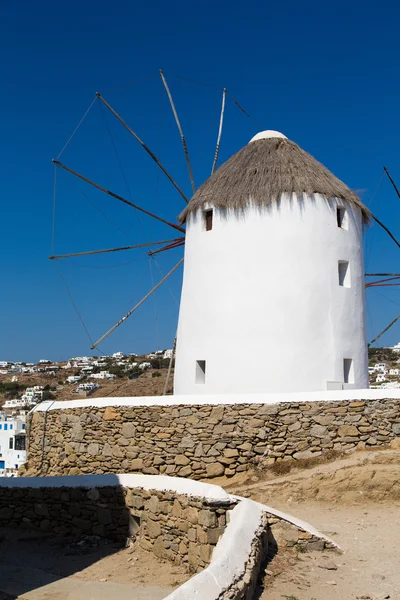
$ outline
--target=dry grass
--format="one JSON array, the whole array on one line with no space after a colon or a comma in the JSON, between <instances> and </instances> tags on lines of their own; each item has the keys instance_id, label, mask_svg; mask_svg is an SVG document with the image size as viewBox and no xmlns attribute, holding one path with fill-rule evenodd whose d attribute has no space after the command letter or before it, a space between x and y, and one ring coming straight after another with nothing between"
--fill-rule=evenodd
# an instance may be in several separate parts
<instances>
[{"instance_id":1,"label":"dry grass","mask_svg":"<svg viewBox=\"0 0 400 600\"><path fill-rule=\"evenodd\" d=\"M274 202L279 202L283 195L296 196L298 201L302 202L305 194L312 197L317 193L323 196L329 201L335 198L349 203L361 209L365 224L370 218L370 213L356 194L319 162L293 142L286 139L273 138L255 141L245 146L218 169L196 192L188 205L179 216L179 220L182 224L190 214L194 213L209 203L219 209L242 211L249 206L265 207Z\"/></svg>"},{"instance_id":2,"label":"dry grass","mask_svg":"<svg viewBox=\"0 0 400 600\"><path fill-rule=\"evenodd\" d=\"M318 457L293 460L285 460L277 461L270 467L268 469L277 476L281 476L289 474L293 468L303 470L312 468L318 465L323 464L337 460L343 457L345 453L334 450L329 450Z\"/></svg>"}]
</instances>

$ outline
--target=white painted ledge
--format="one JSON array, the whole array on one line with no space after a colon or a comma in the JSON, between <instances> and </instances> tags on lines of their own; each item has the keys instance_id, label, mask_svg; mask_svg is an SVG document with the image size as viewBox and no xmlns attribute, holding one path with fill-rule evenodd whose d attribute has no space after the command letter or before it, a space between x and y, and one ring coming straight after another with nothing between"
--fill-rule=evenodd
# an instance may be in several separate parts
<instances>
[{"instance_id":1,"label":"white painted ledge","mask_svg":"<svg viewBox=\"0 0 400 600\"><path fill-rule=\"evenodd\" d=\"M265 512L269 513L297 527L305 532L309 533L318 538L330 543L340 551L342 552L341 548L335 541L319 531L309 523L291 515L292 514L285 513L274 508L257 502L256 504ZM231 497L240 502L243 501L243 497L234 495Z\"/></svg>"},{"instance_id":2,"label":"white painted ledge","mask_svg":"<svg viewBox=\"0 0 400 600\"><path fill-rule=\"evenodd\" d=\"M357 400L370 401L384 399L400 400L400 389L364 389L352 390L341 390L263 394L230 394L161 396L96 398L62 401L46 401L36 405L31 412L41 412L76 408L95 407L104 408L110 406L129 406L133 407L156 406L167 406L234 405L247 404L270 405L282 403L318 402L352 401Z\"/></svg>"},{"instance_id":3,"label":"white painted ledge","mask_svg":"<svg viewBox=\"0 0 400 600\"><path fill-rule=\"evenodd\" d=\"M60 488L64 487L77 488L118 487L138 488L149 490L166 491L198 498L202 498L215 503L227 503L235 499L219 486L183 478L158 475L124 474L105 474L100 475L53 476L37 477L18 477L14 478L0 477L0 488Z\"/></svg>"},{"instance_id":4,"label":"white painted ledge","mask_svg":"<svg viewBox=\"0 0 400 600\"><path fill-rule=\"evenodd\" d=\"M212 558L208 567L182 585L176 590L167 596L165 600L215 600L220 597L223 592L231 587L233 583L242 577L251 553L251 548L257 531L260 526L264 511L262 506L250 500L244 499L229 513L230 521L213 552Z\"/></svg>"}]
</instances>

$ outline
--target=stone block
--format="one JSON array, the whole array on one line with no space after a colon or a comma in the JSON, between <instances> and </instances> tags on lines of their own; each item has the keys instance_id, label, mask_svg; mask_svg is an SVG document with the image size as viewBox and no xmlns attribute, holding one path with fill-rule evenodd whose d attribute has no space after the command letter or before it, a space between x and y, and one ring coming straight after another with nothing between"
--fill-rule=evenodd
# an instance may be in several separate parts
<instances>
[{"instance_id":1,"label":"stone block","mask_svg":"<svg viewBox=\"0 0 400 600\"><path fill-rule=\"evenodd\" d=\"M148 518L146 522L146 526L147 534L150 538L158 538L161 534L161 528L160 523L149 518Z\"/></svg>"},{"instance_id":2,"label":"stone block","mask_svg":"<svg viewBox=\"0 0 400 600\"><path fill-rule=\"evenodd\" d=\"M127 439L130 439L135 438L136 433L136 429L132 422L124 422L122 426L122 436Z\"/></svg>"},{"instance_id":3,"label":"stone block","mask_svg":"<svg viewBox=\"0 0 400 600\"><path fill-rule=\"evenodd\" d=\"M186 508L185 508L183 516L189 523L193 524L197 524L198 522L199 516L199 512L197 508L190 506Z\"/></svg>"},{"instance_id":4,"label":"stone block","mask_svg":"<svg viewBox=\"0 0 400 600\"><path fill-rule=\"evenodd\" d=\"M133 471L141 470L143 467L143 459L139 458L131 460L130 469Z\"/></svg>"},{"instance_id":5,"label":"stone block","mask_svg":"<svg viewBox=\"0 0 400 600\"><path fill-rule=\"evenodd\" d=\"M224 456L228 458L232 458L240 456L239 455L239 453L237 449L226 448L224 451Z\"/></svg>"},{"instance_id":6,"label":"stone block","mask_svg":"<svg viewBox=\"0 0 400 600\"><path fill-rule=\"evenodd\" d=\"M103 415L103 420L107 420L107 421L120 419L121 417L119 413L114 407L110 406L109 406L105 408Z\"/></svg>"},{"instance_id":7,"label":"stone block","mask_svg":"<svg viewBox=\"0 0 400 600\"><path fill-rule=\"evenodd\" d=\"M171 512L171 514L172 516L180 518L182 515L182 507L180 503L177 499L175 499L173 505Z\"/></svg>"},{"instance_id":8,"label":"stone block","mask_svg":"<svg viewBox=\"0 0 400 600\"><path fill-rule=\"evenodd\" d=\"M221 528L216 528L208 529L207 534L207 539L209 544L215 545L217 544L219 539L223 533L225 528L223 527L219 527Z\"/></svg>"},{"instance_id":9,"label":"stone block","mask_svg":"<svg viewBox=\"0 0 400 600\"><path fill-rule=\"evenodd\" d=\"M317 425L313 425L310 429L310 435L314 437L321 438L325 437L327 433L327 428L324 426L316 424Z\"/></svg>"},{"instance_id":10,"label":"stone block","mask_svg":"<svg viewBox=\"0 0 400 600\"><path fill-rule=\"evenodd\" d=\"M192 471L192 469L190 465L183 467L178 471L178 475L181 477L188 477L191 475Z\"/></svg>"},{"instance_id":11,"label":"stone block","mask_svg":"<svg viewBox=\"0 0 400 600\"><path fill-rule=\"evenodd\" d=\"M213 511L205 509L198 512L198 520L199 524L204 526L207 527L215 527L216 523L216 515Z\"/></svg>"},{"instance_id":12,"label":"stone block","mask_svg":"<svg viewBox=\"0 0 400 600\"><path fill-rule=\"evenodd\" d=\"M338 435L341 437L355 437L359 435L359 432L356 426L352 425L342 425L338 427Z\"/></svg>"},{"instance_id":13,"label":"stone block","mask_svg":"<svg viewBox=\"0 0 400 600\"><path fill-rule=\"evenodd\" d=\"M88 490L87 495L88 499L93 500L91 501L96 501L100 498L100 494L97 488L92 488Z\"/></svg>"},{"instance_id":14,"label":"stone block","mask_svg":"<svg viewBox=\"0 0 400 600\"><path fill-rule=\"evenodd\" d=\"M212 550L213 550L212 546L208 544L206 544L200 546L199 551L200 559L206 563L208 563L210 560L212 554Z\"/></svg>"},{"instance_id":15,"label":"stone block","mask_svg":"<svg viewBox=\"0 0 400 600\"><path fill-rule=\"evenodd\" d=\"M221 463L217 462L213 463L206 464L206 475L208 478L212 478L216 477L221 476L224 474L225 468Z\"/></svg>"},{"instance_id":16,"label":"stone block","mask_svg":"<svg viewBox=\"0 0 400 600\"><path fill-rule=\"evenodd\" d=\"M190 460L187 456L183 455L177 455L175 458L175 464L177 465L184 466L188 465L191 461Z\"/></svg>"},{"instance_id":17,"label":"stone block","mask_svg":"<svg viewBox=\"0 0 400 600\"><path fill-rule=\"evenodd\" d=\"M95 442L91 442L90 444L89 442L87 449L87 453L93 456L96 456L100 453L99 444Z\"/></svg>"}]
</instances>

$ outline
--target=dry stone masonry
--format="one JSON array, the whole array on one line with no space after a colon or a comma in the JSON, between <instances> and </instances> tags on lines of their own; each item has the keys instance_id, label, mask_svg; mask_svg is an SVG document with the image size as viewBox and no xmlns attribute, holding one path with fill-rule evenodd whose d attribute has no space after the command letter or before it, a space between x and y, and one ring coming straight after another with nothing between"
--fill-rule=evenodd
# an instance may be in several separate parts
<instances>
[{"instance_id":1,"label":"dry stone masonry","mask_svg":"<svg viewBox=\"0 0 400 600\"><path fill-rule=\"evenodd\" d=\"M156 556L187 567L190 572L196 572L204 568L209 562L212 551L225 529L228 511L236 505L235 499L215 502L167 491L135 489L117 486L86 489L82 487L26 488L0 487L0 526L31 528L61 536L96 535L107 539L124 541L130 536L146 550L153 552Z\"/></svg>"},{"instance_id":2,"label":"dry stone masonry","mask_svg":"<svg viewBox=\"0 0 400 600\"><path fill-rule=\"evenodd\" d=\"M316 458L329 451L345 452L370 447L387 445L400 434L400 404L395 399L290 402L271 404L179 405L129 406L90 406L33 412L28 433L28 461L25 473L29 475L71 475L91 473L127 473L162 474L197 479L230 476L256 465L268 467L276 461Z\"/></svg>"}]
</instances>

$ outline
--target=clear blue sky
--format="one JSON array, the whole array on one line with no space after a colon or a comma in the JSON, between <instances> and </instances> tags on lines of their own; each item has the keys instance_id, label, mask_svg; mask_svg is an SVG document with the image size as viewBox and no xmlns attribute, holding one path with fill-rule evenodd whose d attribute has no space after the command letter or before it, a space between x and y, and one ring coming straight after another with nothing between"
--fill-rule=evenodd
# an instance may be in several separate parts
<instances>
[{"instance_id":1,"label":"clear blue sky","mask_svg":"<svg viewBox=\"0 0 400 600\"><path fill-rule=\"evenodd\" d=\"M315 156L351 187L361 191L365 203L400 237L400 203L381 171L385 163L400 186L399 133L399 68L398 27L400 9L397 3L333 2L200 2L76 2L25 1L0 3L1 150L0 177L1 207L1 234L0 359L32 361L48 357L55 360L74 355L88 354L90 345L53 263L47 260L52 248L53 156L57 156L97 91L101 92L152 147L189 195L190 188L178 136L157 75L125 88L116 87L158 72L158 68L219 87L226 86L254 118L252 122L229 101L221 150L222 162L240 148L260 129L279 129ZM175 250L158 256L151 273L145 252L139 251L60 263L60 268L93 339L99 337L161 277L180 259L183 250ZM174 231L143 216L138 220L135 211L60 173L57 182L55 249L57 253L101 248L175 237ZM164 287L101 346L104 353L171 347L176 327L181 278L181 270ZM209 175L217 130L220 94L216 89L196 85L168 76L192 154L197 185ZM133 200L173 221L185 204L128 134L107 113L106 117ZM129 195L100 109L97 103L63 154L62 160L120 194ZM400 312L400 288L380 288L368 292L368 331L370 339ZM399 250L376 225L366 233L366 271L399 271ZM400 324L382 339L385 346L400 340ZM87 197L115 223L115 227L88 203Z\"/></svg>"}]
</instances>

